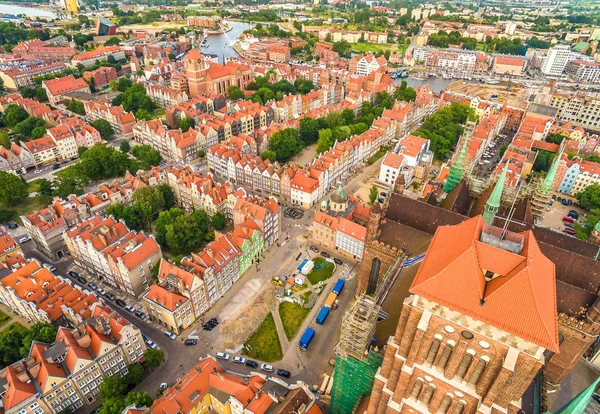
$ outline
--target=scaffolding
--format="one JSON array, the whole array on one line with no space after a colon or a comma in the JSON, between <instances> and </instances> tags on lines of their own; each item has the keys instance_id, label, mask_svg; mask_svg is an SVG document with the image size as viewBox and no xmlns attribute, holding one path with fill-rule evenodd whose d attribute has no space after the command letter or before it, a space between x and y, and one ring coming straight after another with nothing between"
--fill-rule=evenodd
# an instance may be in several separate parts
<instances>
[{"instance_id":1,"label":"scaffolding","mask_svg":"<svg viewBox=\"0 0 600 414\"><path fill-rule=\"evenodd\" d=\"M336 414L348 414L352 413L361 396L370 395L373 386L375 375L383 360L383 356L378 353L376 348L370 349L380 308L373 297L366 295L361 295L345 315L342 324L340 339L337 349L333 386L331 394L330 412Z\"/></svg>"}]
</instances>

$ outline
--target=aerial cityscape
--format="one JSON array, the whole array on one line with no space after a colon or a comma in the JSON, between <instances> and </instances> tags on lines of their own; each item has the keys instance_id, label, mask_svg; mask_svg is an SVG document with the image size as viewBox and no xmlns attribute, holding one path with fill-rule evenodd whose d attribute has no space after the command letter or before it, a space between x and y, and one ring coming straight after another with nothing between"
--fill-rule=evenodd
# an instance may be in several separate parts
<instances>
[{"instance_id":1,"label":"aerial cityscape","mask_svg":"<svg viewBox=\"0 0 600 414\"><path fill-rule=\"evenodd\" d=\"M518 0L463 2L399 0L176 0L14 0L0 3L0 414L245 414L600 414L600 205L600 3L594 1Z\"/></svg>"}]
</instances>

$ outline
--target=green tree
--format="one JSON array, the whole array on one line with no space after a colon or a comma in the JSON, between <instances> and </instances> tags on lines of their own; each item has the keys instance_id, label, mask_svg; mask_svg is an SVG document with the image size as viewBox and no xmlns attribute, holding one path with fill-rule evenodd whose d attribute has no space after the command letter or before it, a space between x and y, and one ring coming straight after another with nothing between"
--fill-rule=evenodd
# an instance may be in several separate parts
<instances>
[{"instance_id":1,"label":"green tree","mask_svg":"<svg viewBox=\"0 0 600 414\"><path fill-rule=\"evenodd\" d=\"M546 137L546 141L551 143L560 145L564 139L568 138L566 137L560 133L552 133L554 134L550 134Z\"/></svg>"},{"instance_id":2,"label":"green tree","mask_svg":"<svg viewBox=\"0 0 600 414\"><path fill-rule=\"evenodd\" d=\"M331 129L321 129L319 132L319 137L317 147L317 153L320 154L327 151L332 147L334 142L332 133Z\"/></svg>"},{"instance_id":3,"label":"green tree","mask_svg":"<svg viewBox=\"0 0 600 414\"><path fill-rule=\"evenodd\" d=\"M158 217L155 223L155 231L156 239L159 244L164 247L167 245L166 236L168 226L171 226L177 217L184 214L184 210L177 208L171 208L171 209L161 212Z\"/></svg>"},{"instance_id":4,"label":"green tree","mask_svg":"<svg viewBox=\"0 0 600 414\"><path fill-rule=\"evenodd\" d=\"M194 122L192 118L182 117L177 120L176 126L182 130L182 132L187 132L190 128L194 126Z\"/></svg>"},{"instance_id":5,"label":"green tree","mask_svg":"<svg viewBox=\"0 0 600 414\"><path fill-rule=\"evenodd\" d=\"M109 140L115 135L114 130L109 122L104 119L98 119L94 121L89 124L94 127L100 134L103 140Z\"/></svg>"},{"instance_id":6,"label":"green tree","mask_svg":"<svg viewBox=\"0 0 600 414\"><path fill-rule=\"evenodd\" d=\"M309 145L317 141L319 137L319 125L318 121L309 117L305 117L301 119L299 126L299 136L305 144Z\"/></svg>"},{"instance_id":7,"label":"green tree","mask_svg":"<svg viewBox=\"0 0 600 414\"><path fill-rule=\"evenodd\" d=\"M77 101L77 100L72 99L66 104L66 108L70 111L80 115L84 115L86 114L84 105L81 101Z\"/></svg>"},{"instance_id":8,"label":"green tree","mask_svg":"<svg viewBox=\"0 0 600 414\"><path fill-rule=\"evenodd\" d=\"M579 201L581 205L588 209L592 210L596 210L600 209L600 184L592 184L584 189L582 192L577 193L576 197Z\"/></svg>"},{"instance_id":9,"label":"green tree","mask_svg":"<svg viewBox=\"0 0 600 414\"><path fill-rule=\"evenodd\" d=\"M149 111L145 109L141 108L140 108L135 112L135 116L136 120L147 120L151 119L151 115Z\"/></svg>"},{"instance_id":10,"label":"green tree","mask_svg":"<svg viewBox=\"0 0 600 414\"><path fill-rule=\"evenodd\" d=\"M86 174L81 171L81 168L77 163L60 171L55 174L56 178L53 182L55 190L54 192L58 197L65 198L72 194L79 195L83 194L84 186L90 181Z\"/></svg>"},{"instance_id":11,"label":"green tree","mask_svg":"<svg viewBox=\"0 0 600 414\"><path fill-rule=\"evenodd\" d=\"M38 101L43 102L49 101L48 100L48 99L46 91L43 87L37 87L35 90L35 94Z\"/></svg>"},{"instance_id":12,"label":"green tree","mask_svg":"<svg viewBox=\"0 0 600 414\"><path fill-rule=\"evenodd\" d=\"M152 113L156 108L156 104L148 97L144 86L136 83L131 85L123 92L115 97L112 102L113 105L122 105L125 111L136 113L139 109L143 109L149 113Z\"/></svg>"},{"instance_id":13,"label":"green tree","mask_svg":"<svg viewBox=\"0 0 600 414\"><path fill-rule=\"evenodd\" d=\"M119 45L120 43L120 39L117 37L111 37L111 38L104 42L105 47L106 46L110 46Z\"/></svg>"},{"instance_id":14,"label":"green tree","mask_svg":"<svg viewBox=\"0 0 600 414\"><path fill-rule=\"evenodd\" d=\"M151 369L158 367L164 360L164 352L159 349L153 349L147 348L144 353L144 363Z\"/></svg>"},{"instance_id":15,"label":"green tree","mask_svg":"<svg viewBox=\"0 0 600 414\"><path fill-rule=\"evenodd\" d=\"M40 127L44 128L44 134L45 132L45 121L41 118L33 117L29 117L21 122L14 126L13 131L18 134L22 135L26 137L32 137L33 131ZM41 131L39 128L36 132L37 136Z\"/></svg>"},{"instance_id":16,"label":"green tree","mask_svg":"<svg viewBox=\"0 0 600 414\"><path fill-rule=\"evenodd\" d=\"M145 392L130 392L125 399L125 406L133 405L137 407L149 407L153 404L153 399Z\"/></svg>"},{"instance_id":17,"label":"green tree","mask_svg":"<svg viewBox=\"0 0 600 414\"><path fill-rule=\"evenodd\" d=\"M11 173L4 171L0 171L0 203L4 205L13 205L18 203L28 197L27 184L19 177Z\"/></svg>"},{"instance_id":18,"label":"green tree","mask_svg":"<svg viewBox=\"0 0 600 414\"><path fill-rule=\"evenodd\" d=\"M121 414L124 410L127 407L120 397L115 397L113 398L103 399L101 408L98 414Z\"/></svg>"},{"instance_id":19,"label":"green tree","mask_svg":"<svg viewBox=\"0 0 600 414\"><path fill-rule=\"evenodd\" d=\"M126 385L123 379L120 375L116 374L104 378L100 386L100 396L103 400L114 399L120 399L124 394L126 390Z\"/></svg>"},{"instance_id":20,"label":"green tree","mask_svg":"<svg viewBox=\"0 0 600 414\"><path fill-rule=\"evenodd\" d=\"M157 190L161 192L163 200L164 200L164 207L165 209L169 209L175 206L176 202L175 195L172 189L168 184L164 183L155 187Z\"/></svg>"},{"instance_id":21,"label":"green tree","mask_svg":"<svg viewBox=\"0 0 600 414\"><path fill-rule=\"evenodd\" d=\"M298 153L304 146L303 142L299 139L298 130L292 128L288 128L274 133L269 141L269 150L274 151L275 152L277 161L284 162L290 159L294 155Z\"/></svg>"},{"instance_id":22,"label":"green tree","mask_svg":"<svg viewBox=\"0 0 600 414\"><path fill-rule=\"evenodd\" d=\"M9 104L4 114L5 125L11 128L15 126L29 117L28 113L21 107L17 105Z\"/></svg>"},{"instance_id":23,"label":"green tree","mask_svg":"<svg viewBox=\"0 0 600 414\"><path fill-rule=\"evenodd\" d=\"M244 99L245 95L243 91L238 87L234 85L232 85L228 87L228 97L233 101L237 100Z\"/></svg>"},{"instance_id":24,"label":"green tree","mask_svg":"<svg viewBox=\"0 0 600 414\"><path fill-rule=\"evenodd\" d=\"M79 157L81 158L81 156L82 156L84 152L88 150L88 147L82 146L80 147L78 147L77 152Z\"/></svg>"},{"instance_id":25,"label":"green tree","mask_svg":"<svg viewBox=\"0 0 600 414\"><path fill-rule=\"evenodd\" d=\"M0 333L0 355L1 361L0 366L4 367L8 365L12 364L22 358L22 354L24 349L22 343L23 338L27 333L27 329L21 325L17 324L15 325L11 325Z\"/></svg>"},{"instance_id":26,"label":"green tree","mask_svg":"<svg viewBox=\"0 0 600 414\"><path fill-rule=\"evenodd\" d=\"M25 351L22 356L25 357L28 353L31 347L31 342L36 341L51 344L55 342L57 331L58 331L56 327L52 325L44 323L36 323L30 327L27 332L22 339L23 348Z\"/></svg>"},{"instance_id":27,"label":"green tree","mask_svg":"<svg viewBox=\"0 0 600 414\"><path fill-rule=\"evenodd\" d=\"M35 127L31 132L31 138L33 139L37 139L43 137L45 134L46 136L46 128L43 126L37 126L39 127Z\"/></svg>"},{"instance_id":28,"label":"green tree","mask_svg":"<svg viewBox=\"0 0 600 414\"><path fill-rule=\"evenodd\" d=\"M162 156L161 156L159 151L153 148L149 145L145 144L146 145L139 145L132 148L131 153L139 160L141 164L143 169L148 169L154 166L159 165L162 160Z\"/></svg>"},{"instance_id":29,"label":"green tree","mask_svg":"<svg viewBox=\"0 0 600 414\"><path fill-rule=\"evenodd\" d=\"M53 182L50 181L44 178L42 178L37 181L38 183L38 190L39 194L49 196L53 196L54 194L54 189Z\"/></svg>"},{"instance_id":30,"label":"green tree","mask_svg":"<svg viewBox=\"0 0 600 414\"><path fill-rule=\"evenodd\" d=\"M126 140L125 140L120 143L120 148L119 146L120 151L126 154L130 152L131 148L131 147L128 141Z\"/></svg>"},{"instance_id":31,"label":"green tree","mask_svg":"<svg viewBox=\"0 0 600 414\"><path fill-rule=\"evenodd\" d=\"M198 152L198 156L200 159L204 159L206 155L205 151L201 150L199 151Z\"/></svg>"},{"instance_id":32,"label":"green tree","mask_svg":"<svg viewBox=\"0 0 600 414\"><path fill-rule=\"evenodd\" d=\"M549 151L543 150L539 150L537 155L532 169L536 172L545 172L549 171L551 165L554 158L556 154Z\"/></svg>"},{"instance_id":33,"label":"green tree","mask_svg":"<svg viewBox=\"0 0 600 414\"><path fill-rule=\"evenodd\" d=\"M273 162L275 162L277 159L277 155L275 152L275 151L270 150L266 150L261 154L261 158L264 160L268 159Z\"/></svg>"},{"instance_id":34,"label":"green tree","mask_svg":"<svg viewBox=\"0 0 600 414\"><path fill-rule=\"evenodd\" d=\"M430 147L437 158L442 158L451 152L451 148L457 144L459 138L463 132L463 125L466 121L468 117L472 115L473 110L464 104L453 103L441 109L426 118L420 128L413 132L414 135L420 136L430 140Z\"/></svg>"},{"instance_id":35,"label":"green tree","mask_svg":"<svg viewBox=\"0 0 600 414\"><path fill-rule=\"evenodd\" d=\"M378 199L379 195L378 188L374 185L370 188L369 195L369 204L373 205L372 204Z\"/></svg>"},{"instance_id":36,"label":"green tree","mask_svg":"<svg viewBox=\"0 0 600 414\"><path fill-rule=\"evenodd\" d=\"M225 228L226 224L226 219L225 215L219 212L217 212L212 216L211 223L213 228L217 230L221 230Z\"/></svg>"},{"instance_id":37,"label":"green tree","mask_svg":"<svg viewBox=\"0 0 600 414\"><path fill-rule=\"evenodd\" d=\"M4 131L0 131L0 144L3 147L7 149L10 149L11 147L11 143L10 138L7 132L3 130Z\"/></svg>"},{"instance_id":38,"label":"green tree","mask_svg":"<svg viewBox=\"0 0 600 414\"><path fill-rule=\"evenodd\" d=\"M141 383L145 375L143 366L137 363L128 365L128 372L125 377L125 381L131 388Z\"/></svg>"}]
</instances>

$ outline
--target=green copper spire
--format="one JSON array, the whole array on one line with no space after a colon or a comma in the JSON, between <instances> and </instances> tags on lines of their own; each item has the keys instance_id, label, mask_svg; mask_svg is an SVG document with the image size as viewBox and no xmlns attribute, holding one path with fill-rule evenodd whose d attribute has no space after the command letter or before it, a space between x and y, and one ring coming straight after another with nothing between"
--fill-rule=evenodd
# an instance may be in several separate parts
<instances>
[{"instance_id":1,"label":"green copper spire","mask_svg":"<svg viewBox=\"0 0 600 414\"><path fill-rule=\"evenodd\" d=\"M469 139L466 134L463 138L461 149L451 167L448 176L447 181L443 189L444 192L448 193L452 191L460 182L462 178L464 173L465 163L467 157L468 151L468 145Z\"/></svg>"},{"instance_id":2,"label":"green copper spire","mask_svg":"<svg viewBox=\"0 0 600 414\"><path fill-rule=\"evenodd\" d=\"M554 182L556 175L561 155L560 152L555 159L549 171L543 181L540 189L544 192L548 193L552 191Z\"/></svg>"},{"instance_id":3,"label":"green copper spire","mask_svg":"<svg viewBox=\"0 0 600 414\"><path fill-rule=\"evenodd\" d=\"M501 202L501 198L505 183L508 170L508 167L510 160L507 160L504 168L500 175L492 193L486 203L484 210L483 216L484 220L488 226L492 226L494 218L500 206Z\"/></svg>"},{"instance_id":4,"label":"green copper spire","mask_svg":"<svg viewBox=\"0 0 600 414\"><path fill-rule=\"evenodd\" d=\"M553 414L578 414L583 413L588 404L590 399L594 393L600 381L600 377L589 386L585 389L560 409Z\"/></svg>"}]
</instances>

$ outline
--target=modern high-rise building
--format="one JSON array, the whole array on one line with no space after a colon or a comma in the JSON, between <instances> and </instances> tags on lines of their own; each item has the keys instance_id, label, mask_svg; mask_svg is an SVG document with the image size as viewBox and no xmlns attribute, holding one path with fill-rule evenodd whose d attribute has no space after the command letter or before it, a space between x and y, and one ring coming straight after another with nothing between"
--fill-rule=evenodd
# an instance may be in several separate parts
<instances>
[{"instance_id":1,"label":"modern high-rise building","mask_svg":"<svg viewBox=\"0 0 600 414\"><path fill-rule=\"evenodd\" d=\"M477 216L456 225L438 227L410 289L411 295L404 302L396 333L388 341L384 361L376 376L367 413L517 413L522 396L549 356L559 350L557 319L555 267L542 253L532 231L516 233L488 225L482 216Z\"/></svg>"},{"instance_id":2,"label":"modern high-rise building","mask_svg":"<svg viewBox=\"0 0 600 414\"><path fill-rule=\"evenodd\" d=\"M112 35L116 34L117 30L117 26L115 24L108 20L102 17L98 17L96 32L99 36L105 36ZM70 0L65 0L68 1Z\"/></svg>"},{"instance_id":3,"label":"modern high-rise building","mask_svg":"<svg viewBox=\"0 0 600 414\"><path fill-rule=\"evenodd\" d=\"M569 61L569 57L571 53L569 45L558 45L549 49L545 59L544 60L541 69L542 73L553 76L561 76L563 73L566 66Z\"/></svg>"}]
</instances>

